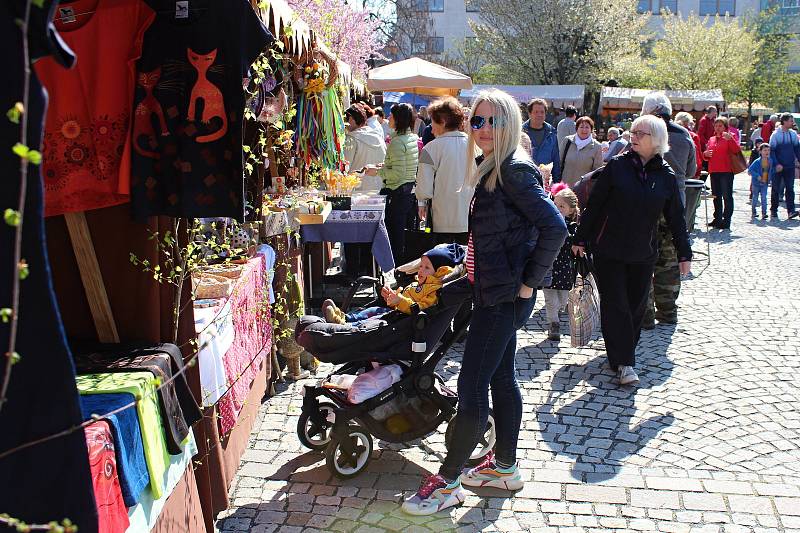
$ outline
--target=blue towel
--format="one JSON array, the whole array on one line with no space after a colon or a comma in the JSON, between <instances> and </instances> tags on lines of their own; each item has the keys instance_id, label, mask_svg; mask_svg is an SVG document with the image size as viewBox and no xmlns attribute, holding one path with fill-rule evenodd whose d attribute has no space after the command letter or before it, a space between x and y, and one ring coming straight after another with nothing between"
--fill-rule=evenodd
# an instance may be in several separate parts
<instances>
[{"instance_id":1,"label":"blue towel","mask_svg":"<svg viewBox=\"0 0 800 533\"><path fill-rule=\"evenodd\" d=\"M141 431L136 408L133 407L107 417L114 438L118 471L122 494L126 506L131 507L139 503L139 494L151 483L145 459ZM134 397L130 394L122 393L118 394L92 394L80 396L81 409L85 419L90 419L92 414L102 415L124 406L134 401Z\"/></svg>"}]
</instances>

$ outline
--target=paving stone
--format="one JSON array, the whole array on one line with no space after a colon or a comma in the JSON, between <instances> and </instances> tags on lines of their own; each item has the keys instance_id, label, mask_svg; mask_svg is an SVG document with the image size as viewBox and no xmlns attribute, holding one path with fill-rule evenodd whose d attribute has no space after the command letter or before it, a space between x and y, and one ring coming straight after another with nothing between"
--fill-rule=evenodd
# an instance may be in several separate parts
<instances>
[{"instance_id":1,"label":"paving stone","mask_svg":"<svg viewBox=\"0 0 800 533\"><path fill-rule=\"evenodd\" d=\"M689 533L692 529L690 524L681 523L677 522L664 521L662 522L658 522L657 525L658 531L661 531L669 533Z\"/></svg>"},{"instance_id":2,"label":"paving stone","mask_svg":"<svg viewBox=\"0 0 800 533\"><path fill-rule=\"evenodd\" d=\"M745 482L730 481L710 480L703 481L703 485L708 492L728 494L738 494L749 495L754 493L752 485Z\"/></svg>"},{"instance_id":3,"label":"paving stone","mask_svg":"<svg viewBox=\"0 0 800 533\"><path fill-rule=\"evenodd\" d=\"M661 509L681 509L679 493L673 491L639 490L635 489L631 491L631 505L637 507L641 507Z\"/></svg>"},{"instance_id":4,"label":"paving stone","mask_svg":"<svg viewBox=\"0 0 800 533\"><path fill-rule=\"evenodd\" d=\"M682 495L685 508L692 510L726 511L726 507L722 495L705 493L685 493Z\"/></svg>"},{"instance_id":5,"label":"paving stone","mask_svg":"<svg viewBox=\"0 0 800 533\"><path fill-rule=\"evenodd\" d=\"M800 498L777 497L774 499L778 514L783 515L800 516Z\"/></svg>"},{"instance_id":6,"label":"paving stone","mask_svg":"<svg viewBox=\"0 0 800 533\"><path fill-rule=\"evenodd\" d=\"M703 488L702 484L698 479L682 478L656 477L646 477L646 484L649 489L677 491L693 491L702 492Z\"/></svg>"},{"instance_id":7,"label":"paving stone","mask_svg":"<svg viewBox=\"0 0 800 533\"><path fill-rule=\"evenodd\" d=\"M531 498L539 500L560 500L562 491L560 484L554 483L531 482L527 482L523 488L518 494L519 497L526 498Z\"/></svg>"},{"instance_id":8,"label":"paving stone","mask_svg":"<svg viewBox=\"0 0 800 533\"><path fill-rule=\"evenodd\" d=\"M584 485L567 485L566 496L567 500L603 503L627 503L627 497L624 488Z\"/></svg>"},{"instance_id":9,"label":"paving stone","mask_svg":"<svg viewBox=\"0 0 800 533\"><path fill-rule=\"evenodd\" d=\"M759 495L764 496L775 496L796 497L800 497L800 486L777 483L753 483L754 488Z\"/></svg>"},{"instance_id":10,"label":"paving stone","mask_svg":"<svg viewBox=\"0 0 800 533\"><path fill-rule=\"evenodd\" d=\"M774 512L770 498L753 496L729 495L728 500L731 509L738 512L756 514L769 514Z\"/></svg>"},{"instance_id":11,"label":"paving stone","mask_svg":"<svg viewBox=\"0 0 800 533\"><path fill-rule=\"evenodd\" d=\"M260 511L256 516L254 520L256 524L267 523L280 524L284 523L288 515L286 512L276 511Z\"/></svg>"}]
</instances>

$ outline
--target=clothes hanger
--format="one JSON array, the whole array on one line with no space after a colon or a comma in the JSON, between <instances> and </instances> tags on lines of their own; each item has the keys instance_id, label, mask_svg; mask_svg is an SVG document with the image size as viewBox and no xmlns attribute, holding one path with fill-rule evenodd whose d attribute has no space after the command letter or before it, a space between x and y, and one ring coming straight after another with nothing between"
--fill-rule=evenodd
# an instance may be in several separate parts
<instances>
[{"instance_id":1,"label":"clothes hanger","mask_svg":"<svg viewBox=\"0 0 800 533\"><path fill-rule=\"evenodd\" d=\"M97 9L78 13L72 13L53 18L53 22L66 22L70 23L75 22L78 17L93 15L97 12ZM172 15L176 14L176 10L153 10L157 14L168 14ZM188 13L206 11L208 7L197 7L193 8L188 8ZM67 4L60 4L58 9L64 9L60 6L69 7ZM146 6L148 2L144 2Z\"/></svg>"}]
</instances>

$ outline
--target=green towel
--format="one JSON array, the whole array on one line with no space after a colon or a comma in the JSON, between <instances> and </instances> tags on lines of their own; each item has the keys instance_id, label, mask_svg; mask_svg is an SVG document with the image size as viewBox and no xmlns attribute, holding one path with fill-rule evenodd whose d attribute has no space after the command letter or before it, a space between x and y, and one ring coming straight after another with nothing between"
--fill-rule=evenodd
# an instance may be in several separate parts
<instances>
[{"instance_id":1,"label":"green towel","mask_svg":"<svg viewBox=\"0 0 800 533\"><path fill-rule=\"evenodd\" d=\"M128 393L133 395L137 400L137 409L144 449L144 453L150 477L151 488L155 499L159 498L163 495L165 473L170 460L166 446L164 430L161 422L158 401L158 395L156 391L159 382L151 372L122 372L118 373L77 375L76 382L80 394L97 394Z\"/></svg>"}]
</instances>

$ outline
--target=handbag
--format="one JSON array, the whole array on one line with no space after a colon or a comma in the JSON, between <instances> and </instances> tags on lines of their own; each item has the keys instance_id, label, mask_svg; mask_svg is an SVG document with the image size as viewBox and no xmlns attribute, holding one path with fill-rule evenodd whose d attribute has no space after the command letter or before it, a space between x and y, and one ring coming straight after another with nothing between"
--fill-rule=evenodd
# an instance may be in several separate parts
<instances>
[{"instance_id":1,"label":"handbag","mask_svg":"<svg viewBox=\"0 0 800 533\"><path fill-rule=\"evenodd\" d=\"M743 154L740 150L736 152L730 153L729 156L733 174L738 174L747 170L748 166Z\"/></svg>"},{"instance_id":2,"label":"handbag","mask_svg":"<svg viewBox=\"0 0 800 533\"><path fill-rule=\"evenodd\" d=\"M586 346L600 328L600 302L599 293L593 273L594 268L590 258L584 255L575 259L577 275L574 287L570 290L568 300L568 312L570 325L571 347Z\"/></svg>"}]
</instances>

